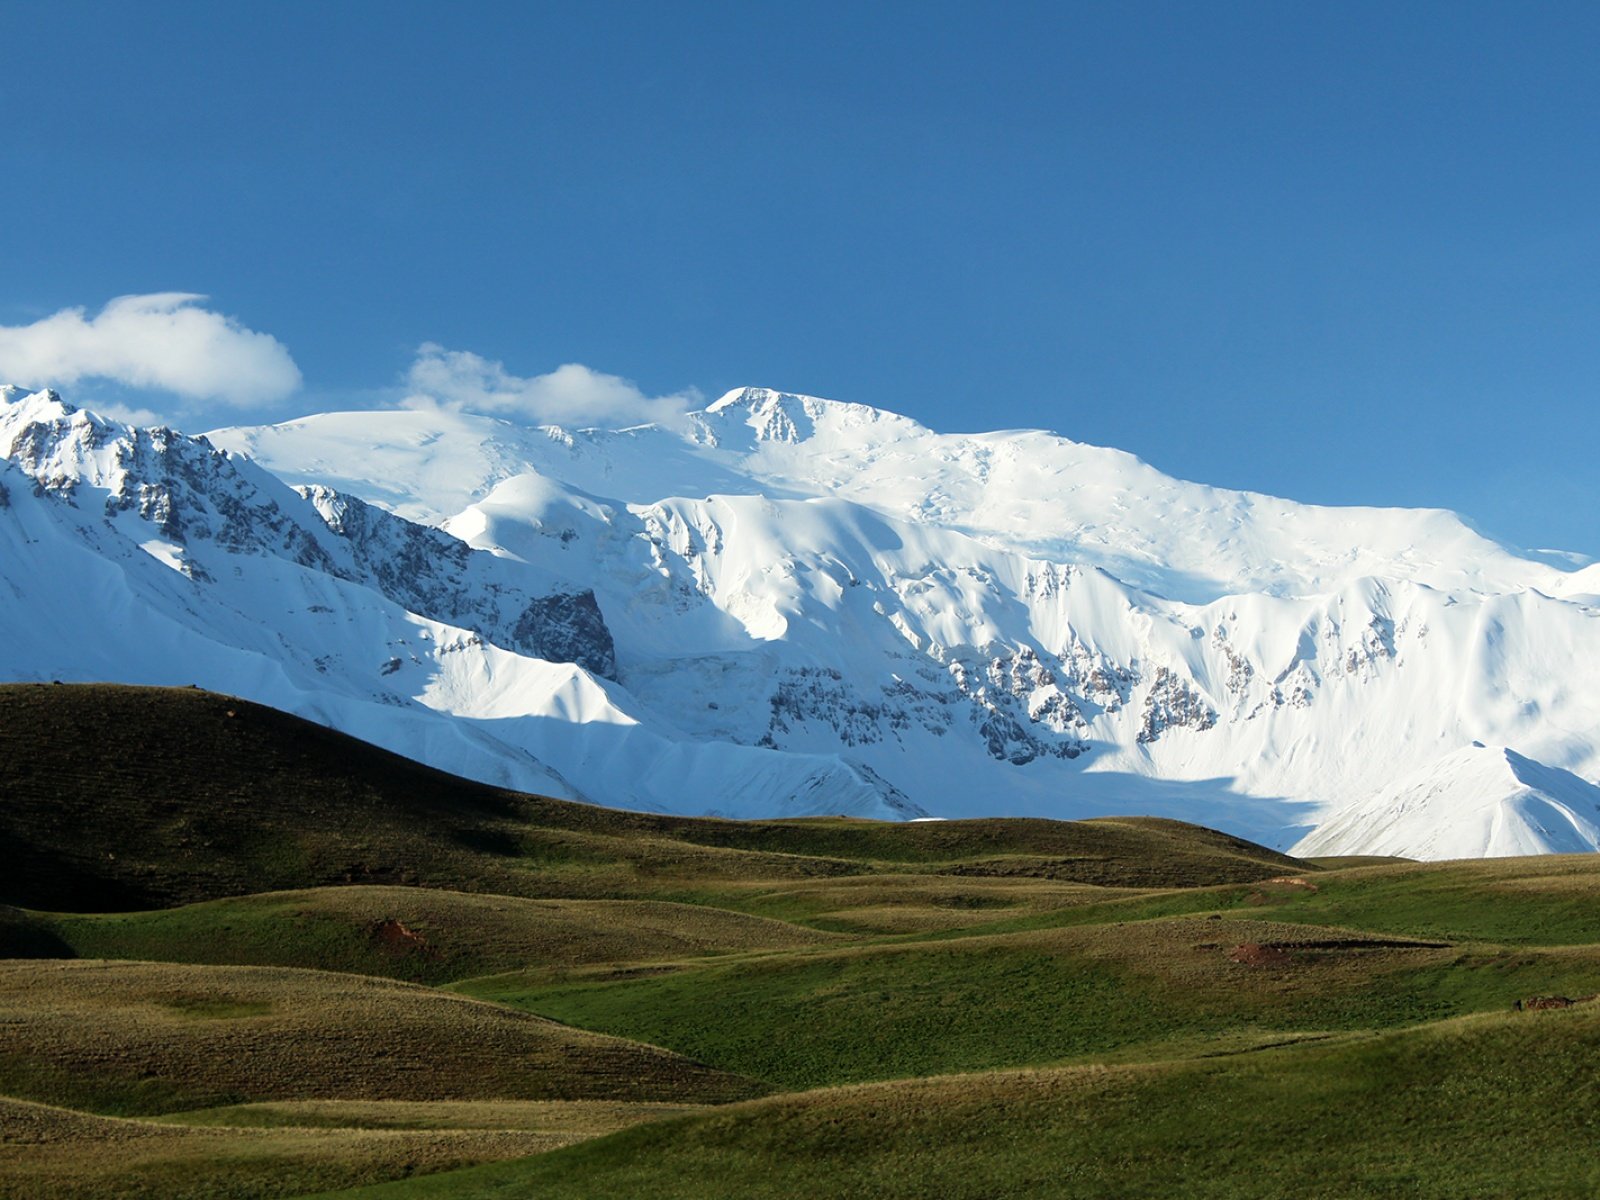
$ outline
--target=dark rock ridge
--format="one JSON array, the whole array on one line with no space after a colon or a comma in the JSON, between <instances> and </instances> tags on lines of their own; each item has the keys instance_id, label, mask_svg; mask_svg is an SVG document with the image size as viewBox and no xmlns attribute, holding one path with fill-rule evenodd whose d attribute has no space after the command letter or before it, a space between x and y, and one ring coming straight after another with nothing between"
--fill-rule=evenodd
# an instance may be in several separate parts
<instances>
[{"instance_id":1,"label":"dark rock ridge","mask_svg":"<svg viewBox=\"0 0 1600 1200\"><path fill-rule=\"evenodd\" d=\"M313 505L328 528L346 542L364 581L370 580L382 593L414 612L477 632L495 645L547 661L572 662L601 677L617 678L614 642L592 590L582 588L530 597L524 589L493 577L495 558L440 530L410 522L358 499L322 486L295 489Z\"/></svg>"}]
</instances>

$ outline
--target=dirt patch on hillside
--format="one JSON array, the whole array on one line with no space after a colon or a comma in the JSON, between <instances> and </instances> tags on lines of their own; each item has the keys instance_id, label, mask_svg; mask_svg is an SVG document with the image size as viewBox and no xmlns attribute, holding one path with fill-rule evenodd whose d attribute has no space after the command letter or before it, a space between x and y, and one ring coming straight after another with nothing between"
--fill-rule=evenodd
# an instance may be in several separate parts
<instances>
[{"instance_id":1,"label":"dirt patch on hillside","mask_svg":"<svg viewBox=\"0 0 1600 1200\"><path fill-rule=\"evenodd\" d=\"M409 928L401 921L395 918L387 918L374 923L371 928L371 939L379 947L397 956L417 954L426 957L432 957L434 953L425 937Z\"/></svg>"},{"instance_id":2,"label":"dirt patch on hillside","mask_svg":"<svg viewBox=\"0 0 1600 1200\"><path fill-rule=\"evenodd\" d=\"M1555 995L1539 995L1517 1000L1513 1006L1516 1011L1537 1011L1561 1009L1592 1002L1600 998L1600 993L1576 997L1570 997Z\"/></svg>"},{"instance_id":3,"label":"dirt patch on hillside","mask_svg":"<svg viewBox=\"0 0 1600 1200\"><path fill-rule=\"evenodd\" d=\"M1282 876L1265 880L1246 897L1246 903L1255 906L1260 906L1287 898L1284 889L1291 889L1311 893L1319 892L1318 886L1303 878L1286 876Z\"/></svg>"},{"instance_id":4,"label":"dirt patch on hillside","mask_svg":"<svg viewBox=\"0 0 1600 1200\"><path fill-rule=\"evenodd\" d=\"M1379 938L1309 939L1264 943L1247 942L1234 946L1227 953L1230 961L1252 966L1277 965L1289 962L1297 952L1342 952L1347 953L1386 950L1448 949L1451 943Z\"/></svg>"}]
</instances>

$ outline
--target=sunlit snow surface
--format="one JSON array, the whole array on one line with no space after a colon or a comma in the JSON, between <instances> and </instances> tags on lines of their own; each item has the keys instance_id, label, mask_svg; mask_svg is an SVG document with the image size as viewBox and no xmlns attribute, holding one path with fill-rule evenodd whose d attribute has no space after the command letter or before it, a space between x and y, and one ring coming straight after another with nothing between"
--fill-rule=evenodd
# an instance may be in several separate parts
<instances>
[{"instance_id":1,"label":"sunlit snow surface","mask_svg":"<svg viewBox=\"0 0 1600 1200\"><path fill-rule=\"evenodd\" d=\"M886 816L1159 812L1322 853L1403 853L1429 857L1594 848L1600 745L1600 568L1550 555L1528 557L1480 537L1449 512L1315 507L1172 480L1128 455L1037 432L945 436L868 407L747 389L671 427L591 431L523 426L447 410L345 413L207 435L233 458L174 434L170 445L67 409L51 397L8 394L0 430L9 506L0 510L5 616L41 635L0 651L6 676L199 683L305 713L453 771L624 806L743 815L834 811ZM524 604L591 589L615 647L614 679L510 645ZM444 546L381 514L342 523L332 488L445 531L477 551L429 570Z\"/></svg>"}]
</instances>

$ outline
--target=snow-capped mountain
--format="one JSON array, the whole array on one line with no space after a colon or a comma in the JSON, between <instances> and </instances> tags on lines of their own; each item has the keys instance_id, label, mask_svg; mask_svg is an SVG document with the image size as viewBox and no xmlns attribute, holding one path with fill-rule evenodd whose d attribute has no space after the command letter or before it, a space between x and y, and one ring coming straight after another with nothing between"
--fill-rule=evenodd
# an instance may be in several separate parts
<instances>
[{"instance_id":1,"label":"snow-capped mountain","mask_svg":"<svg viewBox=\"0 0 1600 1200\"><path fill-rule=\"evenodd\" d=\"M197 437L130 429L68 408L52 395L7 393L0 423L9 506L0 513L5 615L39 635L0 653L5 676L198 683L317 716L369 739L468 775L625 806L744 815L807 812L913 815L1162 813L1321 853L1475 854L1596 847L1600 744L1600 567L1508 550L1443 511L1324 508L1172 480L1128 455L1033 431L945 436L873 408L747 388L674 425L579 431L432 409L332 414ZM1458 763L1475 742L1506 747L1493 770Z\"/></svg>"},{"instance_id":2,"label":"snow-capped mountain","mask_svg":"<svg viewBox=\"0 0 1600 1200\"><path fill-rule=\"evenodd\" d=\"M754 747L693 745L653 730L627 711L636 704L615 681L615 648L592 591L555 583L547 571L469 548L457 539L322 487L292 489L253 463L167 429L136 430L69 407L51 392L26 395L9 388L0 397L0 551L5 564L0 615L15 632L0 652L0 676L9 679L111 680L148 684L192 684L253 699L327 723L403 754L488 782L580 798L592 795L647 808L731 805L753 793L768 813L814 811L819 795L854 810L893 817L915 811L902 798L831 756L773 755Z\"/></svg>"}]
</instances>

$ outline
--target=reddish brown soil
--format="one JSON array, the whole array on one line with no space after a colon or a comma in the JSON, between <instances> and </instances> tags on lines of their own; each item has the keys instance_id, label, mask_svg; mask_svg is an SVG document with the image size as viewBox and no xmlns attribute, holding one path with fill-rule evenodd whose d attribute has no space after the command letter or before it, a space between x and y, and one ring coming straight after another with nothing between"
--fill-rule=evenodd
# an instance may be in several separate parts
<instances>
[{"instance_id":1,"label":"reddish brown soil","mask_svg":"<svg viewBox=\"0 0 1600 1200\"><path fill-rule=\"evenodd\" d=\"M401 920L389 918L373 924L372 938L375 943L394 954L401 955L418 953L425 954L430 953L430 948L425 938L417 932L410 930Z\"/></svg>"},{"instance_id":2,"label":"reddish brown soil","mask_svg":"<svg viewBox=\"0 0 1600 1200\"><path fill-rule=\"evenodd\" d=\"M1514 1008L1520 1011L1536 1011L1567 1008L1575 1005L1588 1003L1600 998L1600 993L1572 998L1561 996L1533 996L1515 1001Z\"/></svg>"}]
</instances>

